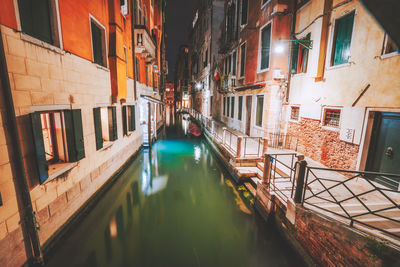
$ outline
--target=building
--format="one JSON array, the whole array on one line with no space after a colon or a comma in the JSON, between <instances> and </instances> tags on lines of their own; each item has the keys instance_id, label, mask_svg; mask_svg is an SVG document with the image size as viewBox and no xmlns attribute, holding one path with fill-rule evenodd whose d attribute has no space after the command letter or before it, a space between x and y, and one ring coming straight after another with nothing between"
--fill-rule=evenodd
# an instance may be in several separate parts
<instances>
[{"instance_id":1,"label":"building","mask_svg":"<svg viewBox=\"0 0 400 267\"><path fill-rule=\"evenodd\" d=\"M220 32L220 25L223 20L223 10L224 0L200 1L197 1L196 9L189 34L189 56L191 75L190 79L192 107L203 114L205 116L210 117L214 112L212 107L215 106L214 99L216 84L214 77L214 72L218 59L218 52Z\"/></svg>"},{"instance_id":2,"label":"building","mask_svg":"<svg viewBox=\"0 0 400 267\"><path fill-rule=\"evenodd\" d=\"M179 50L178 56L174 68L174 87L175 91L174 98L174 106L179 109L184 107L187 108L191 107L190 92L189 76L190 72L189 65L189 50L186 45L182 45Z\"/></svg>"},{"instance_id":3,"label":"building","mask_svg":"<svg viewBox=\"0 0 400 267\"><path fill-rule=\"evenodd\" d=\"M168 82L167 84L166 82L165 102L169 104L174 104L174 94L175 90L174 87L174 83Z\"/></svg>"},{"instance_id":4,"label":"building","mask_svg":"<svg viewBox=\"0 0 400 267\"><path fill-rule=\"evenodd\" d=\"M0 48L1 92L1 115L3 119L0 128L0 266L22 265L27 261L40 260L42 248L49 247L55 236L72 216L84 205L141 146L143 142L141 124L162 119L159 91L165 79L164 19L165 0L121 1L112 0L106 1L95 0L85 3L76 0L66 1L50 0L37 2L32 10L32 1L1 0L0 22L1 36Z\"/></svg>"},{"instance_id":5,"label":"building","mask_svg":"<svg viewBox=\"0 0 400 267\"><path fill-rule=\"evenodd\" d=\"M219 106L221 111L218 118L229 126L251 136L265 136L270 133L280 133L280 125L281 109L286 88L285 78L288 72L288 42L284 40L289 38L290 26L290 18L289 13L292 7L289 1L233 0L235 1L225 1L224 18L221 34L219 70L220 81L219 90L221 100Z\"/></svg>"},{"instance_id":6,"label":"building","mask_svg":"<svg viewBox=\"0 0 400 267\"><path fill-rule=\"evenodd\" d=\"M292 70L285 120L286 132L299 138L299 151L331 168L364 170L388 173L400 173L399 155L393 152L400 147L399 135L400 128L400 58L399 49L386 32L382 29L360 1L348 1L342 5L340 1L323 1L309 0L298 6L295 16L296 23L294 31L295 39L312 41L312 47L298 46L293 49ZM380 181L391 187L398 188L399 181ZM312 23L312 21L328 10L333 11Z\"/></svg>"}]
</instances>

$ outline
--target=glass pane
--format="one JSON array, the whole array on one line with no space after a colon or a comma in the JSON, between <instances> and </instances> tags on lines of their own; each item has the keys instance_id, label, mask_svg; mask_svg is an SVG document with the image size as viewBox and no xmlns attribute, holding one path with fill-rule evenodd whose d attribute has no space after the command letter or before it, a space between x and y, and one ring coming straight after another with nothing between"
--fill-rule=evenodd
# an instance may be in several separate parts
<instances>
[{"instance_id":1,"label":"glass pane","mask_svg":"<svg viewBox=\"0 0 400 267\"><path fill-rule=\"evenodd\" d=\"M261 48L261 69L265 69L269 67L269 61L270 47L271 29L271 25L267 25L262 31L261 36L261 43L262 41Z\"/></svg>"},{"instance_id":2,"label":"glass pane","mask_svg":"<svg viewBox=\"0 0 400 267\"><path fill-rule=\"evenodd\" d=\"M263 102L264 96L260 95L261 96L257 96L257 103L256 120L256 125L258 126L262 126L263 108Z\"/></svg>"}]
</instances>

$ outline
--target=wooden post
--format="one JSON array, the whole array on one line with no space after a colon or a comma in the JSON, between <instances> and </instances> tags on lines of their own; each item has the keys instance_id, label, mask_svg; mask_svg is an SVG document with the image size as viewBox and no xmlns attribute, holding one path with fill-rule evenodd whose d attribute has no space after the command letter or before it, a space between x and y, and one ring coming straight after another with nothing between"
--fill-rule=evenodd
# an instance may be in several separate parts
<instances>
[{"instance_id":1,"label":"wooden post","mask_svg":"<svg viewBox=\"0 0 400 267\"><path fill-rule=\"evenodd\" d=\"M270 178L271 162L271 156L269 154L265 154L264 161L263 181L263 183L269 186L271 177Z\"/></svg>"},{"instance_id":2,"label":"wooden post","mask_svg":"<svg viewBox=\"0 0 400 267\"><path fill-rule=\"evenodd\" d=\"M266 154L268 147L268 138L263 138L263 144L262 155L266 155Z\"/></svg>"},{"instance_id":3,"label":"wooden post","mask_svg":"<svg viewBox=\"0 0 400 267\"><path fill-rule=\"evenodd\" d=\"M299 162L299 166L296 171L296 182L297 180L296 186L294 199L295 203L302 203L303 190L304 186L305 174L307 163L304 159Z\"/></svg>"},{"instance_id":4,"label":"wooden post","mask_svg":"<svg viewBox=\"0 0 400 267\"><path fill-rule=\"evenodd\" d=\"M241 151L242 137L238 137L237 144L237 150L236 157L239 158L241 157Z\"/></svg>"}]
</instances>

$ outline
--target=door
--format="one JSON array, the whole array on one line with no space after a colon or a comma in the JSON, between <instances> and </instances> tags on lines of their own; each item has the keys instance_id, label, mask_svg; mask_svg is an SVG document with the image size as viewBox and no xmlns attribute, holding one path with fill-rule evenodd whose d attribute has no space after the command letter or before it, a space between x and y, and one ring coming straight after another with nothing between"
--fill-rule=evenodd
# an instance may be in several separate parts
<instances>
[{"instance_id":1,"label":"door","mask_svg":"<svg viewBox=\"0 0 400 267\"><path fill-rule=\"evenodd\" d=\"M373 128L367 164L367 169L371 171L396 174L400 174L400 140L399 136L400 130L400 113L379 112L381 113L376 113ZM376 181L389 187L397 190L400 180L392 177L377 177Z\"/></svg>"},{"instance_id":2,"label":"door","mask_svg":"<svg viewBox=\"0 0 400 267\"><path fill-rule=\"evenodd\" d=\"M246 96L246 125L245 134L249 136L250 136L250 130L251 120L252 102L252 96Z\"/></svg>"}]
</instances>

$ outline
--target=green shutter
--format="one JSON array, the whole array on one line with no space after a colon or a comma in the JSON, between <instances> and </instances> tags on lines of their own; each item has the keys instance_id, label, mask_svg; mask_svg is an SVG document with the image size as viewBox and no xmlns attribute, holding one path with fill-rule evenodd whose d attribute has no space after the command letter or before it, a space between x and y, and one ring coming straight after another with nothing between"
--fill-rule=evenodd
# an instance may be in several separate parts
<instances>
[{"instance_id":1,"label":"green shutter","mask_svg":"<svg viewBox=\"0 0 400 267\"><path fill-rule=\"evenodd\" d=\"M95 108L93 109L94 119L95 132L96 142L96 150L102 149L103 145L102 129L101 122L101 117L100 108Z\"/></svg>"},{"instance_id":2,"label":"green shutter","mask_svg":"<svg viewBox=\"0 0 400 267\"><path fill-rule=\"evenodd\" d=\"M123 128L123 134L126 135L127 135L128 131L127 122L127 106L122 106L122 112Z\"/></svg>"},{"instance_id":3,"label":"green shutter","mask_svg":"<svg viewBox=\"0 0 400 267\"><path fill-rule=\"evenodd\" d=\"M244 43L241 47L241 54L240 71L240 77L244 76L245 74L245 67L246 51L246 43Z\"/></svg>"},{"instance_id":4,"label":"green shutter","mask_svg":"<svg viewBox=\"0 0 400 267\"><path fill-rule=\"evenodd\" d=\"M234 118L234 107L235 97L233 97L235 96L231 97L231 118Z\"/></svg>"},{"instance_id":5,"label":"green shutter","mask_svg":"<svg viewBox=\"0 0 400 267\"><path fill-rule=\"evenodd\" d=\"M43 138L41 120L40 114L39 112L35 112L30 114L30 116L32 127L32 133L34 144L36 155L36 161L38 169L40 183L42 183L46 181L48 177L48 165L46 161L46 158Z\"/></svg>"},{"instance_id":6,"label":"green shutter","mask_svg":"<svg viewBox=\"0 0 400 267\"><path fill-rule=\"evenodd\" d=\"M336 21L336 36L335 41L334 54L333 65L337 65L347 63L349 59L350 53L350 49L352 34L354 19L354 12L341 18Z\"/></svg>"},{"instance_id":7,"label":"green shutter","mask_svg":"<svg viewBox=\"0 0 400 267\"><path fill-rule=\"evenodd\" d=\"M102 33L100 28L92 21L91 24L92 36L93 56L93 62L100 65L104 66L103 54L102 47Z\"/></svg>"},{"instance_id":8,"label":"green shutter","mask_svg":"<svg viewBox=\"0 0 400 267\"><path fill-rule=\"evenodd\" d=\"M292 42L292 56L291 69L291 73L295 74L297 71L298 57L299 45L298 43Z\"/></svg>"},{"instance_id":9,"label":"green shutter","mask_svg":"<svg viewBox=\"0 0 400 267\"><path fill-rule=\"evenodd\" d=\"M261 36L261 61L261 69L265 69L269 68L269 59L270 51L271 31L271 25L267 25L262 31Z\"/></svg>"},{"instance_id":10,"label":"green shutter","mask_svg":"<svg viewBox=\"0 0 400 267\"><path fill-rule=\"evenodd\" d=\"M84 144L81 109L75 109L73 110L64 110L65 129L67 144L68 156L69 162L75 162L80 160L85 157Z\"/></svg>"},{"instance_id":11,"label":"green shutter","mask_svg":"<svg viewBox=\"0 0 400 267\"><path fill-rule=\"evenodd\" d=\"M131 114L131 118L129 130L131 131L135 131L136 129L135 111L135 107L136 106L132 105L130 106L129 106Z\"/></svg>"},{"instance_id":12,"label":"green shutter","mask_svg":"<svg viewBox=\"0 0 400 267\"><path fill-rule=\"evenodd\" d=\"M238 103L238 120L242 120L242 110L243 100L243 96L239 96Z\"/></svg>"},{"instance_id":13,"label":"green shutter","mask_svg":"<svg viewBox=\"0 0 400 267\"><path fill-rule=\"evenodd\" d=\"M109 135L110 141L114 141L117 140L117 124L116 111L116 107L114 106L110 107L108 107L108 111L109 127Z\"/></svg>"},{"instance_id":14,"label":"green shutter","mask_svg":"<svg viewBox=\"0 0 400 267\"><path fill-rule=\"evenodd\" d=\"M34 0L36 1L28 0L18 0L18 4L19 8L21 24L22 31L27 34L48 43L53 43L52 34L50 14L50 5L49 0Z\"/></svg>"}]
</instances>

